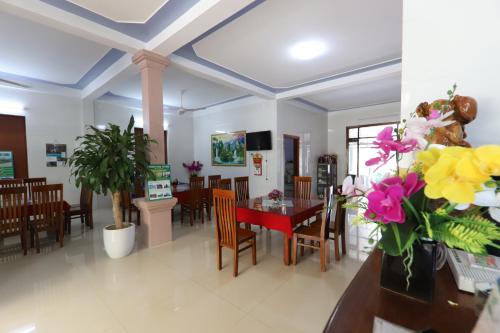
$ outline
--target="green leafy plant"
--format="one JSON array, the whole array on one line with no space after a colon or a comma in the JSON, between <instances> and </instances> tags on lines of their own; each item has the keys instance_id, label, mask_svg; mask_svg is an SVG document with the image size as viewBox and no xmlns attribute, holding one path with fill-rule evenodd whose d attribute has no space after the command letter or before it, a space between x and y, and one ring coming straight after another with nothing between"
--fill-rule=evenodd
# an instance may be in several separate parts
<instances>
[{"instance_id":1,"label":"green leafy plant","mask_svg":"<svg viewBox=\"0 0 500 333\"><path fill-rule=\"evenodd\" d=\"M134 119L132 115L126 129L122 131L119 126L110 123L104 131L89 125L90 133L77 137L77 140L81 140L80 144L68 161L71 168L71 175L75 178L76 186L90 189L99 194L105 194L110 193L113 206L113 215L116 229L123 228L122 216L120 208L120 192L133 190L134 179L141 178L149 174L147 167L149 163L148 159L149 147L154 141L146 134L139 136L133 135Z\"/></svg>"}]
</instances>

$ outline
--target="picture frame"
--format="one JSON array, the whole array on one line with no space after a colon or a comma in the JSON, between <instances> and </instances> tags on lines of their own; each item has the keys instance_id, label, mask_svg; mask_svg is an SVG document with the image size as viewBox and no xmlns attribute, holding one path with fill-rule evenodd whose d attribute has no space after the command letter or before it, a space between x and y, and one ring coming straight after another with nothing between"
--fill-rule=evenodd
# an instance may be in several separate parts
<instances>
[{"instance_id":1,"label":"picture frame","mask_svg":"<svg viewBox=\"0 0 500 333\"><path fill-rule=\"evenodd\" d=\"M233 132L212 134L210 142L211 158L212 166L223 166L246 167L246 131L237 131Z\"/></svg>"},{"instance_id":2,"label":"picture frame","mask_svg":"<svg viewBox=\"0 0 500 333\"><path fill-rule=\"evenodd\" d=\"M171 179L171 166L168 164L150 164L148 167L149 171L154 175L154 177L148 178L146 182L146 196L148 201L154 201L158 200L169 199L173 197L173 189Z\"/></svg>"}]
</instances>

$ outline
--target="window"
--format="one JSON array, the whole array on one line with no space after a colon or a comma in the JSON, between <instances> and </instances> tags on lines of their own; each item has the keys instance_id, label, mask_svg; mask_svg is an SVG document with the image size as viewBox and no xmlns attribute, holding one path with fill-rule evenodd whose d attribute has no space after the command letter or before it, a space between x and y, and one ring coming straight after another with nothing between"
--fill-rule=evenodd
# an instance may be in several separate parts
<instances>
[{"instance_id":1,"label":"window","mask_svg":"<svg viewBox=\"0 0 500 333\"><path fill-rule=\"evenodd\" d=\"M398 123L394 122L389 123L377 124L346 127L347 145L347 173L350 175L354 175L358 176L362 175L367 176L369 180L375 182L380 180L387 174L396 170L396 160L393 158L386 164L382 166L377 165L369 167L365 165L366 161L377 156L377 151L372 143L376 138L377 134L383 129L388 126L393 126L393 128L398 128Z\"/></svg>"}]
</instances>

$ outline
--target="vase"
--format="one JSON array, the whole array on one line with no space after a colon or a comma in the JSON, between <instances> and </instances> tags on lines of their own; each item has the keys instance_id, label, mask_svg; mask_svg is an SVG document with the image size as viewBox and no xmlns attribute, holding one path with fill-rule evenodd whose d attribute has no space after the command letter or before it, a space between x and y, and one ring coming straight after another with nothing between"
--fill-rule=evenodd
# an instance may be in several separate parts
<instances>
[{"instance_id":1,"label":"vase","mask_svg":"<svg viewBox=\"0 0 500 333\"><path fill-rule=\"evenodd\" d=\"M419 242L414 242L413 247L413 262L410 267L412 275L409 280L409 287L407 284L407 274L403 262L403 257L399 256L391 256L384 252L382 259L381 280L381 287L391 291L423 302L432 303L433 298L436 267L436 253L437 243L433 241L422 240Z\"/></svg>"}]
</instances>

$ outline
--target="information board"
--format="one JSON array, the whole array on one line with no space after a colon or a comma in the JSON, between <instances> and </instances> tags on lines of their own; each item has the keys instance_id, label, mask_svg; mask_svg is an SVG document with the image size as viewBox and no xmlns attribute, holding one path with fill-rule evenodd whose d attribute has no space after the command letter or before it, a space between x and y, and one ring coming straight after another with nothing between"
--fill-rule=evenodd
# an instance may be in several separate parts
<instances>
[{"instance_id":1,"label":"information board","mask_svg":"<svg viewBox=\"0 0 500 333\"><path fill-rule=\"evenodd\" d=\"M14 179L14 169L13 152L11 151L0 151L0 179Z\"/></svg>"},{"instance_id":2,"label":"information board","mask_svg":"<svg viewBox=\"0 0 500 333\"><path fill-rule=\"evenodd\" d=\"M148 166L149 169L154 176L148 177L147 182L147 199L151 201L172 198L171 170L171 166L169 165L153 164Z\"/></svg>"}]
</instances>

